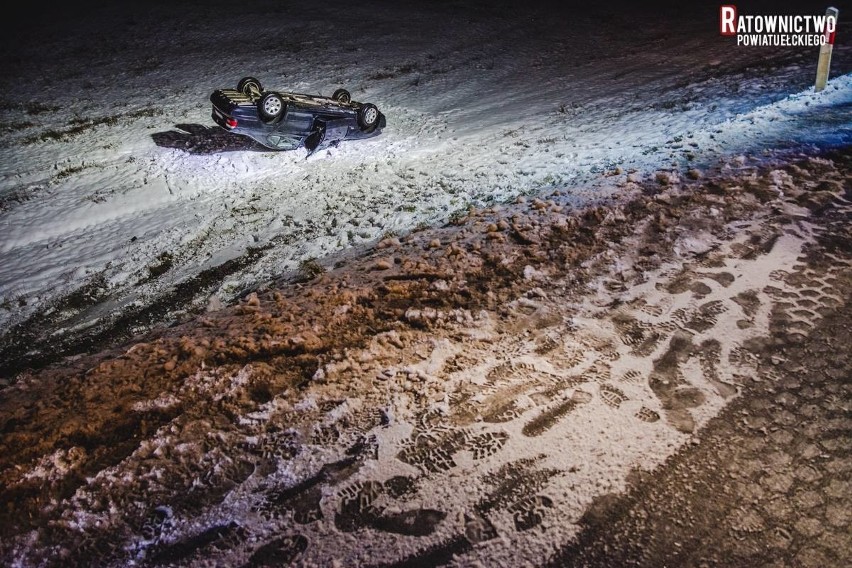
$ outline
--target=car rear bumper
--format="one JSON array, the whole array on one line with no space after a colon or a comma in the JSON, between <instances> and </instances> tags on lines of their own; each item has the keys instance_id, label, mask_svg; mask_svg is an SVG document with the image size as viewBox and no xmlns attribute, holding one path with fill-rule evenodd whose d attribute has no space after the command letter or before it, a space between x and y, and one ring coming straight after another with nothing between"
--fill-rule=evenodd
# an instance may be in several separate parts
<instances>
[{"instance_id":1,"label":"car rear bumper","mask_svg":"<svg viewBox=\"0 0 852 568\"><path fill-rule=\"evenodd\" d=\"M214 122L219 126L227 130L231 130L234 128L229 124L228 120L233 118L224 113L223 111L214 105L212 108L211 116Z\"/></svg>"}]
</instances>

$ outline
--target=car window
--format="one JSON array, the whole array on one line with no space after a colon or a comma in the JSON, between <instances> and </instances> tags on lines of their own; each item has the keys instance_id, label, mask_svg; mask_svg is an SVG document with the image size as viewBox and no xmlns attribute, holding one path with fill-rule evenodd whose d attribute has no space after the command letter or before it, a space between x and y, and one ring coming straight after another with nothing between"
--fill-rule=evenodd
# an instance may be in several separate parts
<instances>
[{"instance_id":1,"label":"car window","mask_svg":"<svg viewBox=\"0 0 852 568\"><path fill-rule=\"evenodd\" d=\"M278 149L285 150L292 150L297 148L301 143L301 137L292 136L290 135L272 134L267 137L267 139L270 145Z\"/></svg>"}]
</instances>

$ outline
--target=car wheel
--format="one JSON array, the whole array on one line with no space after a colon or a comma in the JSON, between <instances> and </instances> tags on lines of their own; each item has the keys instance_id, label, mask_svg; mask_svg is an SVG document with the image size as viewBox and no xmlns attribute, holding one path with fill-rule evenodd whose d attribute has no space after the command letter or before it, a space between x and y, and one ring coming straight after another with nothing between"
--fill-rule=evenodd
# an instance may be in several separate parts
<instances>
[{"instance_id":1,"label":"car wheel","mask_svg":"<svg viewBox=\"0 0 852 568\"><path fill-rule=\"evenodd\" d=\"M358 122L362 129L362 130L369 131L373 130L378 125L380 114L376 106L371 103L364 103L358 111Z\"/></svg>"},{"instance_id":2,"label":"car wheel","mask_svg":"<svg viewBox=\"0 0 852 568\"><path fill-rule=\"evenodd\" d=\"M332 99L339 102L343 103L347 103L351 102L351 96L349 92L345 89L340 88L335 91L332 95Z\"/></svg>"},{"instance_id":3,"label":"car wheel","mask_svg":"<svg viewBox=\"0 0 852 568\"><path fill-rule=\"evenodd\" d=\"M276 122L281 116L284 109L284 104L282 98L276 93L272 92L268 92L261 97L257 104L259 113L262 119L266 122Z\"/></svg>"},{"instance_id":4,"label":"car wheel","mask_svg":"<svg viewBox=\"0 0 852 568\"><path fill-rule=\"evenodd\" d=\"M238 82L237 89L239 91L247 96L260 96L262 89L260 81L253 77L245 77Z\"/></svg>"}]
</instances>

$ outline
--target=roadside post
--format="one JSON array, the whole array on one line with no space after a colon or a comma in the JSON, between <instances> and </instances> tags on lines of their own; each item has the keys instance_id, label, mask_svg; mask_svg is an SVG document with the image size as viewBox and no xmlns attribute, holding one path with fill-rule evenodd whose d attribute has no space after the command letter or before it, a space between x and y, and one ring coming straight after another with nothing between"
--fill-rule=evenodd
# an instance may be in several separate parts
<instances>
[{"instance_id":1,"label":"roadside post","mask_svg":"<svg viewBox=\"0 0 852 568\"><path fill-rule=\"evenodd\" d=\"M815 93L824 90L827 82L830 69L830 64L839 12L838 8L830 7L826 11L827 20L825 31L826 40L825 44L821 45L818 63L815 87ZM834 29L829 30L828 19L833 17Z\"/></svg>"}]
</instances>

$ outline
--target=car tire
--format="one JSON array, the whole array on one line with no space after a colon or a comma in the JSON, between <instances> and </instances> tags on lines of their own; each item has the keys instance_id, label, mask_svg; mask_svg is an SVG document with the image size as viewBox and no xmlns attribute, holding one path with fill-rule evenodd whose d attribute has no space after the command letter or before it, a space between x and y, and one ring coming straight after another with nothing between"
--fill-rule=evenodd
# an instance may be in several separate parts
<instances>
[{"instance_id":1,"label":"car tire","mask_svg":"<svg viewBox=\"0 0 852 568\"><path fill-rule=\"evenodd\" d=\"M272 123L276 122L282 117L284 110L284 103L281 97L276 93L272 92L268 92L261 97L257 104L259 114L262 120L267 123Z\"/></svg>"},{"instance_id":2,"label":"car tire","mask_svg":"<svg viewBox=\"0 0 852 568\"><path fill-rule=\"evenodd\" d=\"M253 96L251 95L259 96L262 92L262 86L259 80L253 77L243 77L238 83L237 90L247 96Z\"/></svg>"},{"instance_id":3,"label":"car tire","mask_svg":"<svg viewBox=\"0 0 852 568\"><path fill-rule=\"evenodd\" d=\"M332 99L338 102L345 103L351 103L351 94L345 89L340 88L334 91L332 95Z\"/></svg>"},{"instance_id":4,"label":"car tire","mask_svg":"<svg viewBox=\"0 0 852 568\"><path fill-rule=\"evenodd\" d=\"M364 132L372 132L378 125L380 118L380 114L376 105L369 103L365 103L359 108L357 117L359 125Z\"/></svg>"}]
</instances>

